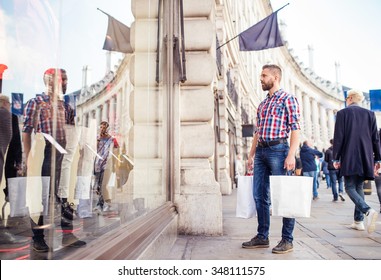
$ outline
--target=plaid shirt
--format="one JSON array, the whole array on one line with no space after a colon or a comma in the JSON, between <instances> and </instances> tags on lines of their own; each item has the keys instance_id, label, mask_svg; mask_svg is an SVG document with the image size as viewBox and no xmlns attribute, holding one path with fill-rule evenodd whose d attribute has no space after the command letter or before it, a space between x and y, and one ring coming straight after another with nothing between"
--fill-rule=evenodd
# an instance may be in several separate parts
<instances>
[{"instance_id":1,"label":"plaid shirt","mask_svg":"<svg viewBox=\"0 0 381 280\"><path fill-rule=\"evenodd\" d=\"M74 125L74 110L67 104L62 101L58 101L57 108L57 125L55 130L57 134L53 134L53 115L54 111L51 104L49 96L43 93L38 95L34 98L30 99L27 104L24 111L24 123L22 131L27 133L31 133L34 129L36 134L36 132L42 132L53 136L57 140L64 140L65 136L64 125L67 124Z\"/></svg>"},{"instance_id":2,"label":"plaid shirt","mask_svg":"<svg viewBox=\"0 0 381 280\"><path fill-rule=\"evenodd\" d=\"M94 171L96 172L100 172L105 170L106 169L106 165L109 157L109 152L114 148L119 148L119 145L115 137L110 136L106 138L98 137L97 140L97 152L100 157L102 157L102 159L101 159L97 157L95 158L94 167Z\"/></svg>"},{"instance_id":3,"label":"plaid shirt","mask_svg":"<svg viewBox=\"0 0 381 280\"><path fill-rule=\"evenodd\" d=\"M266 99L261 102L257 111L257 133L259 137L259 142L276 140L282 138L288 138L290 130L300 130L300 115L298 102L295 96L287 93L282 89L281 89L276 92L270 97L268 93Z\"/></svg>"}]
</instances>

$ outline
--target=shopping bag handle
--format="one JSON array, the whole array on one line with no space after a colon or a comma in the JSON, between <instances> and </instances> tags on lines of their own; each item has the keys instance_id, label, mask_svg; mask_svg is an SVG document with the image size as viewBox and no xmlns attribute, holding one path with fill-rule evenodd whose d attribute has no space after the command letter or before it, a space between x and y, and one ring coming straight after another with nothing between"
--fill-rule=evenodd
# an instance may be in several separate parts
<instances>
[{"instance_id":1,"label":"shopping bag handle","mask_svg":"<svg viewBox=\"0 0 381 280\"><path fill-rule=\"evenodd\" d=\"M295 176L295 170L289 170L287 171L286 172L286 176Z\"/></svg>"}]
</instances>

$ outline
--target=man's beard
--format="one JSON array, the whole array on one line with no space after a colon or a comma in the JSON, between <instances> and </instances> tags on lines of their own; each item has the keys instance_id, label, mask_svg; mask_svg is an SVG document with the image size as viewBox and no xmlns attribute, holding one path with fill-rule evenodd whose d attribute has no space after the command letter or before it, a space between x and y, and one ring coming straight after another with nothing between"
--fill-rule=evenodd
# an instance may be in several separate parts
<instances>
[{"instance_id":1,"label":"man's beard","mask_svg":"<svg viewBox=\"0 0 381 280\"><path fill-rule=\"evenodd\" d=\"M275 84L271 81L267 82L269 83L262 83L262 89L265 91L267 91L271 89L274 85Z\"/></svg>"}]
</instances>

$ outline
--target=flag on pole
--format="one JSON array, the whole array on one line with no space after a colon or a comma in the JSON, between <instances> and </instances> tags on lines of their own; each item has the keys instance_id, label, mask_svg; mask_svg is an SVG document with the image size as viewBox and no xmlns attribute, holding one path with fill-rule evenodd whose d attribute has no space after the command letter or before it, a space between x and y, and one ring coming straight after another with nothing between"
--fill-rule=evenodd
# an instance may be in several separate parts
<instances>
[{"instance_id":1,"label":"flag on pole","mask_svg":"<svg viewBox=\"0 0 381 280\"><path fill-rule=\"evenodd\" d=\"M13 114L18 115L23 115L23 94L21 93L12 93L12 106L11 110Z\"/></svg>"},{"instance_id":2,"label":"flag on pole","mask_svg":"<svg viewBox=\"0 0 381 280\"><path fill-rule=\"evenodd\" d=\"M130 42L130 28L114 18L106 13L105 13L108 17L108 27L106 36L103 48L105 50L120 52L125 53L132 53L133 51Z\"/></svg>"},{"instance_id":3,"label":"flag on pole","mask_svg":"<svg viewBox=\"0 0 381 280\"><path fill-rule=\"evenodd\" d=\"M239 34L239 43L240 51L251 51L260 50L279 47L284 45L284 44L281 38L280 33L278 26L277 14L278 10L248 29Z\"/></svg>"}]
</instances>

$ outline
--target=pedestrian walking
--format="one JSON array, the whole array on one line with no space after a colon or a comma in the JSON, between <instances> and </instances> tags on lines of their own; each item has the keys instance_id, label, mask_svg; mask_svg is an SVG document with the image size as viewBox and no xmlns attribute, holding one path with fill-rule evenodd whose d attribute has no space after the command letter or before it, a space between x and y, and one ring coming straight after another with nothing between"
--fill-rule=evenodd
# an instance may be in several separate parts
<instances>
[{"instance_id":1,"label":"pedestrian walking","mask_svg":"<svg viewBox=\"0 0 381 280\"><path fill-rule=\"evenodd\" d=\"M300 157L302 164L303 176L313 177L313 190L312 188L313 196L313 200L315 200L319 199L318 194L318 174L317 176L318 171L317 170L316 157L320 158L323 157L323 153L322 153L316 149L313 148L313 143L309 140L305 140L307 141L304 141L302 146L300 150Z\"/></svg>"},{"instance_id":2,"label":"pedestrian walking","mask_svg":"<svg viewBox=\"0 0 381 280\"><path fill-rule=\"evenodd\" d=\"M377 194L380 205L380 214L381 212L381 169L378 169L376 173L375 182ZM381 128L379 131L380 143L381 146Z\"/></svg>"},{"instance_id":3,"label":"pedestrian walking","mask_svg":"<svg viewBox=\"0 0 381 280\"><path fill-rule=\"evenodd\" d=\"M331 188L331 183L329 173L328 167L328 163L323 159L321 163L321 171L324 176L325 182L326 180L327 188L327 189ZM323 153L325 153L324 150Z\"/></svg>"},{"instance_id":4,"label":"pedestrian walking","mask_svg":"<svg viewBox=\"0 0 381 280\"><path fill-rule=\"evenodd\" d=\"M381 167L381 156L379 138L376 121L375 113L367 109L359 107L364 97L362 92L357 90L349 90L347 96L346 101L348 106L337 113L334 135L333 148L334 164L335 168L340 168L340 174L344 176L345 188L346 192L355 205L354 216L354 222L350 227L357 230L365 230L364 221L364 214L367 218L367 229L368 233L374 232L378 213L365 202L363 188L365 180L374 180L375 175L375 171Z\"/></svg>"},{"instance_id":5,"label":"pedestrian walking","mask_svg":"<svg viewBox=\"0 0 381 280\"><path fill-rule=\"evenodd\" d=\"M282 71L280 67L273 64L263 66L260 79L263 91L268 91L267 97L259 104L257 112L257 130L254 136L248 160L248 165L254 164L253 196L256 204L258 225L257 230L257 235L249 241L243 243L241 247L250 249L259 248L269 248L270 211L270 194L269 175L285 175L287 171L295 170L295 161L296 151L299 145L300 119L299 105L297 99L292 95L286 92L280 87L280 83L282 76ZM283 217L282 239L277 246L272 249L272 252L280 254L289 252L293 250L293 231L296 219ZM290 135L290 145L287 143Z\"/></svg>"},{"instance_id":6,"label":"pedestrian walking","mask_svg":"<svg viewBox=\"0 0 381 280\"><path fill-rule=\"evenodd\" d=\"M342 176L340 175L339 170L334 167L333 148L333 139L330 140L331 145L327 150L325 153L325 158L323 159L327 162L328 166L329 175L331 183L333 198L333 202L337 202L339 196L342 201L345 201L344 192L344 180Z\"/></svg>"}]
</instances>

